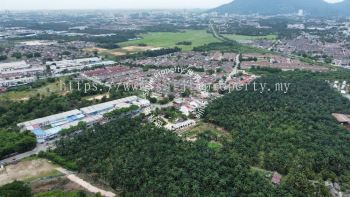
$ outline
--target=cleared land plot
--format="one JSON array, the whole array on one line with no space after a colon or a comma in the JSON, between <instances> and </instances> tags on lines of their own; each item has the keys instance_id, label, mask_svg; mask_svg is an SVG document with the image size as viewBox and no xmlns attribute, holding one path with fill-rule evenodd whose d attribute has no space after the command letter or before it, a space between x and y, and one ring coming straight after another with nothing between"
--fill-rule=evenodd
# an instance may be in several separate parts
<instances>
[{"instance_id":1,"label":"cleared land plot","mask_svg":"<svg viewBox=\"0 0 350 197\"><path fill-rule=\"evenodd\" d=\"M102 100L104 97L109 98L110 96L110 94L108 93L99 95L84 97L84 99L91 101L98 100Z\"/></svg>"},{"instance_id":2,"label":"cleared land plot","mask_svg":"<svg viewBox=\"0 0 350 197\"><path fill-rule=\"evenodd\" d=\"M64 197L69 196L71 196L67 194L75 194L79 192L77 191L83 191L88 192L82 187L76 183L73 182L64 176L59 176L61 177L57 177L40 180L34 181L30 183L31 187L35 197L38 196L42 197L47 196L53 197L60 196Z\"/></svg>"},{"instance_id":3,"label":"cleared land plot","mask_svg":"<svg viewBox=\"0 0 350 197\"><path fill-rule=\"evenodd\" d=\"M162 47L143 46L126 46L121 48L115 49L108 49L93 47L95 48L88 48L84 49L85 51L92 52L97 51L99 55L108 56L122 56L127 54L131 54L139 52L147 51L148 50L154 50L162 48Z\"/></svg>"},{"instance_id":4,"label":"cleared land plot","mask_svg":"<svg viewBox=\"0 0 350 197\"><path fill-rule=\"evenodd\" d=\"M190 139L194 139L197 135L206 131L210 131L217 135L219 137L230 137L230 135L227 131L220 127L213 124L201 122L200 121L197 125L183 133L182 136L187 138L190 141L194 141Z\"/></svg>"},{"instance_id":5,"label":"cleared land plot","mask_svg":"<svg viewBox=\"0 0 350 197\"><path fill-rule=\"evenodd\" d=\"M13 165L8 165L5 169L1 170L0 171L0 186L5 184L10 183L16 180L27 181L29 181L43 177L60 175L61 173L57 171L55 166L46 160L42 159L37 159L33 160L25 160Z\"/></svg>"},{"instance_id":6,"label":"cleared land plot","mask_svg":"<svg viewBox=\"0 0 350 197\"><path fill-rule=\"evenodd\" d=\"M47 84L39 88L34 88L29 90L17 91L11 91L0 94L0 100L9 100L22 101L27 100L32 97L34 97L39 94L43 96L47 96L53 93L56 93L63 94L65 93L61 90L61 86L59 81L58 81L51 83L47 83Z\"/></svg>"},{"instance_id":7,"label":"cleared land plot","mask_svg":"<svg viewBox=\"0 0 350 197\"><path fill-rule=\"evenodd\" d=\"M140 34L139 36L143 38L143 39L124 42L119 44L124 47L131 46L137 46L140 44L145 44L148 46L156 47L171 48L176 47L182 48L183 51L190 51L195 47L214 42L221 42L211 34L206 32L205 30L188 30L181 32L156 32L152 33ZM193 45L175 45L179 42L183 42L184 41L191 41Z\"/></svg>"}]
</instances>

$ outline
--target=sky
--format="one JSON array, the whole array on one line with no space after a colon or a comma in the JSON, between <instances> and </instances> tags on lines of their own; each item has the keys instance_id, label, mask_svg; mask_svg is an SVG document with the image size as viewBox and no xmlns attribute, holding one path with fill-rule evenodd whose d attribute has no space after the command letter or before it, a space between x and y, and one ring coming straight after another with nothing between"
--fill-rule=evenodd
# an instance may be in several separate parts
<instances>
[{"instance_id":1,"label":"sky","mask_svg":"<svg viewBox=\"0 0 350 197\"><path fill-rule=\"evenodd\" d=\"M8 9L9 10L21 10L44 9L107 9L181 9L204 8L213 8L223 4L231 2L233 0L0 0L0 10ZM324 0L330 3L340 2L343 0Z\"/></svg>"},{"instance_id":2,"label":"sky","mask_svg":"<svg viewBox=\"0 0 350 197\"><path fill-rule=\"evenodd\" d=\"M39 9L167 9L174 8L172 9L186 8L190 9L195 8L213 8L220 5L231 2L233 0L0 0L0 9L20 10Z\"/></svg>"}]
</instances>

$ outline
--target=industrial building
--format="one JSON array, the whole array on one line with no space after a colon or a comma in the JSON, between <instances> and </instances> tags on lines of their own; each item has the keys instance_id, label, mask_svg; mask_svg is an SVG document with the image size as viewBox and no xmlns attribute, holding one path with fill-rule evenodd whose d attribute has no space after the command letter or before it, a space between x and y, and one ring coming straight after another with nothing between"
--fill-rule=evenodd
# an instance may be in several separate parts
<instances>
[{"instance_id":1,"label":"industrial building","mask_svg":"<svg viewBox=\"0 0 350 197\"><path fill-rule=\"evenodd\" d=\"M167 129L173 131L185 129L196 125L196 122L193 120L186 120L186 121L173 124L169 124L164 127Z\"/></svg>"},{"instance_id":2,"label":"industrial building","mask_svg":"<svg viewBox=\"0 0 350 197\"><path fill-rule=\"evenodd\" d=\"M68 129L72 127L77 126L80 122L84 122L90 125L100 122L104 119L103 115L117 109L126 108L130 107L132 105L136 105L142 108L147 107L151 104L148 100L142 99L134 96L124 98L112 101L91 106L83 108L79 110L77 109L66 112L53 115L29 121L20 123L16 126L20 127L23 131L27 130L32 132L36 135L38 142L40 142L56 137L59 132L65 129Z\"/></svg>"},{"instance_id":3,"label":"industrial building","mask_svg":"<svg viewBox=\"0 0 350 197\"><path fill-rule=\"evenodd\" d=\"M16 86L28 84L33 82L37 80L37 78L35 77L27 77L17 78L5 79L1 77L1 74L0 77L0 87L8 87L6 88L12 87L16 87Z\"/></svg>"},{"instance_id":4,"label":"industrial building","mask_svg":"<svg viewBox=\"0 0 350 197\"><path fill-rule=\"evenodd\" d=\"M0 72L10 71L12 70L16 70L27 69L31 67L31 65L26 63L25 61L17 61L17 62L1 63L0 66Z\"/></svg>"},{"instance_id":5,"label":"industrial building","mask_svg":"<svg viewBox=\"0 0 350 197\"><path fill-rule=\"evenodd\" d=\"M26 84L31 83L37 80L37 76L42 75L45 71L45 67L41 66L38 66L34 67L24 61L20 61L16 62L4 63L0 64L0 86L3 87L12 87Z\"/></svg>"},{"instance_id":6,"label":"industrial building","mask_svg":"<svg viewBox=\"0 0 350 197\"><path fill-rule=\"evenodd\" d=\"M77 70L81 70L85 68L88 68L100 66L106 66L113 65L116 63L113 61L103 61L101 58L97 57L94 57L90 58L86 58L70 60L52 61L50 61L46 62L46 66L49 66L51 71L54 73L59 73L65 71Z\"/></svg>"},{"instance_id":7,"label":"industrial building","mask_svg":"<svg viewBox=\"0 0 350 197\"><path fill-rule=\"evenodd\" d=\"M102 115L109 112L113 111L115 109L127 108L134 104L137 105L136 103L138 102L139 98L135 96L130 96L132 97L129 97L121 99L108 102L99 104L92 106L87 107L80 109L84 114L91 115L98 115L98 114ZM138 105L138 106L142 107L139 105Z\"/></svg>"}]
</instances>

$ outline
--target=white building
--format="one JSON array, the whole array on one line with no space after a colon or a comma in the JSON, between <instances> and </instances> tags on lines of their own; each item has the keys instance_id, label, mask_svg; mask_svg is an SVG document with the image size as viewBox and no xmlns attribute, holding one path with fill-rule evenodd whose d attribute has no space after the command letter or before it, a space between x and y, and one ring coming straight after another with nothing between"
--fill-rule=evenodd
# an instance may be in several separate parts
<instances>
[{"instance_id":1,"label":"white building","mask_svg":"<svg viewBox=\"0 0 350 197\"><path fill-rule=\"evenodd\" d=\"M36 67L32 67L29 63L28 65L25 61L18 61L20 62L16 62L4 63L0 64L0 86L5 87L13 87L15 86L27 84L36 81L36 76L44 74L45 68L41 66Z\"/></svg>"},{"instance_id":2,"label":"white building","mask_svg":"<svg viewBox=\"0 0 350 197\"><path fill-rule=\"evenodd\" d=\"M25 122L18 124L17 126L26 130L33 130L36 128L52 125L50 126L57 126L58 124L66 122L69 117L79 116L82 115L82 112L76 109L70 111L57 114L41 118Z\"/></svg>"},{"instance_id":3,"label":"white building","mask_svg":"<svg viewBox=\"0 0 350 197\"><path fill-rule=\"evenodd\" d=\"M17 62L1 63L0 66L0 70L1 74L2 72L15 70L27 69L31 67L31 65L26 63L25 61L17 61Z\"/></svg>"},{"instance_id":4,"label":"white building","mask_svg":"<svg viewBox=\"0 0 350 197\"><path fill-rule=\"evenodd\" d=\"M107 66L115 64L115 62L113 61L103 61L101 58L97 57L93 57L91 58L86 58L70 60L52 61L50 61L46 62L46 66L49 66L52 72L55 73L59 73L66 70L70 71L73 70L81 70L85 68L89 68L99 66Z\"/></svg>"},{"instance_id":5,"label":"white building","mask_svg":"<svg viewBox=\"0 0 350 197\"><path fill-rule=\"evenodd\" d=\"M36 77L22 77L20 78L14 78L8 79L0 78L0 87L16 87L16 86L28 84L33 82L37 80Z\"/></svg>"},{"instance_id":6,"label":"white building","mask_svg":"<svg viewBox=\"0 0 350 197\"><path fill-rule=\"evenodd\" d=\"M164 127L167 129L173 131L185 129L196 125L196 122L193 120L188 120L186 121L173 124L169 124Z\"/></svg>"}]
</instances>

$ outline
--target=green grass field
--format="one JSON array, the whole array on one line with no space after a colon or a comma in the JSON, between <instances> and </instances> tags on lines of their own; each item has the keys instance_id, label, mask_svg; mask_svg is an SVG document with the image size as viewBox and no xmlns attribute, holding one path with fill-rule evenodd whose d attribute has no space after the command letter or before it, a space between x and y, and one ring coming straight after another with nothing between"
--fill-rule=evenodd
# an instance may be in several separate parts
<instances>
[{"instance_id":1,"label":"green grass field","mask_svg":"<svg viewBox=\"0 0 350 197\"><path fill-rule=\"evenodd\" d=\"M264 39L269 40L275 40L277 39L277 35L273 35L272 33L272 35L260 36L248 36L244 35L230 34L223 34L223 36L231 40L241 41L252 40L260 40Z\"/></svg>"},{"instance_id":2,"label":"green grass field","mask_svg":"<svg viewBox=\"0 0 350 197\"><path fill-rule=\"evenodd\" d=\"M189 51L193 49L193 47L195 47L214 42L219 42L219 40L215 38L212 34L208 33L204 30L187 30L183 32L159 32L149 33L138 35L144 39L139 40L135 40L121 43L118 43L123 47L130 46L134 46L140 44L147 44L148 46L157 47L172 48L176 46L180 48L184 51ZM191 41L192 45L187 46L181 45L177 45L175 44L182 41Z\"/></svg>"},{"instance_id":3,"label":"green grass field","mask_svg":"<svg viewBox=\"0 0 350 197\"><path fill-rule=\"evenodd\" d=\"M63 93L61 89L61 86L59 81L58 81L51 83L47 83L47 84L39 88L34 88L29 90L17 91L11 91L0 94L0 100L17 100L15 101L26 100L30 98L30 97L34 97L38 94L45 96L49 95L53 93Z\"/></svg>"},{"instance_id":4,"label":"green grass field","mask_svg":"<svg viewBox=\"0 0 350 197\"><path fill-rule=\"evenodd\" d=\"M222 144L221 144L217 142L211 141L213 142L209 142L208 145L209 148L212 149L216 150L222 148Z\"/></svg>"}]
</instances>

